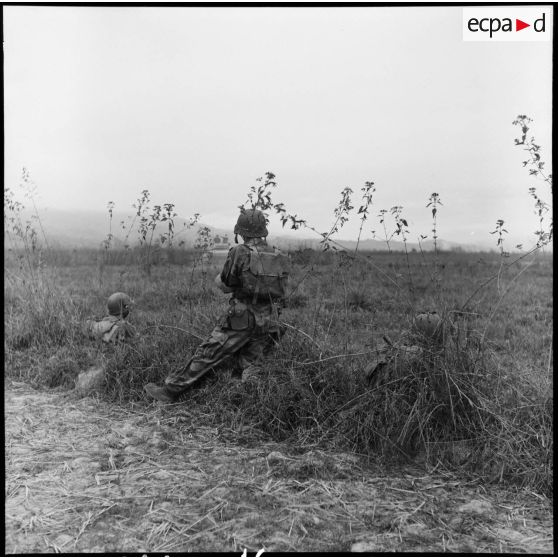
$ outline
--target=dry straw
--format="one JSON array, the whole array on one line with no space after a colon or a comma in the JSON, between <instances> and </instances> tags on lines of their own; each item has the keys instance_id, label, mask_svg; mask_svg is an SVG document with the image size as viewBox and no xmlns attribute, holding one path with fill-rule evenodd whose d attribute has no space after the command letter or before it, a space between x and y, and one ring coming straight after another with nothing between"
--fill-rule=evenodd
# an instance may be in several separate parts
<instances>
[{"instance_id":1,"label":"dry straw","mask_svg":"<svg viewBox=\"0 0 558 558\"><path fill-rule=\"evenodd\" d=\"M289 455L289 445L263 443L262 433L252 428L239 432L200 424L197 409L188 410L181 406L116 408L93 398L76 399L68 395L33 392L24 386L11 385L6 403L6 551L10 553L189 552L255 552L263 548L269 552L326 551L347 552L357 544L376 551L461 552L471 547L480 552L549 552L552 547L550 506L527 492L516 495L495 489L489 498L481 487L448 474L409 469L403 474L366 466L366 462L352 455L315 450ZM544 517L537 527L528 527L534 514ZM522 518L530 522L518 527Z\"/></svg>"}]
</instances>

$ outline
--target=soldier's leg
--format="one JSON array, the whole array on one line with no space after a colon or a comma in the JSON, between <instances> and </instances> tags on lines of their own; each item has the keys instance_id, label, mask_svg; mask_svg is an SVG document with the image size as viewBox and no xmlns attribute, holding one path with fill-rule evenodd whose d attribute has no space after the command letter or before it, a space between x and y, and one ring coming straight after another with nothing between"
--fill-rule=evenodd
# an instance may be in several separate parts
<instances>
[{"instance_id":1,"label":"soldier's leg","mask_svg":"<svg viewBox=\"0 0 558 558\"><path fill-rule=\"evenodd\" d=\"M250 341L250 330L236 331L221 326L217 326L212 332L209 338L198 347L186 367L182 370L167 377L165 381L165 385L169 390L180 393L190 386L210 370L235 353Z\"/></svg>"},{"instance_id":2,"label":"soldier's leg","mask_svg":"<svg viewBox=\"0 0 558 558\"><path fill-rule=\"evenodd\" d=\"M252 336L246 344L239 350L239 362L242 369L242 381L248 381L257 377L261 374L261 366L266 349L271 341L268 333L264 335Z\"/></svg>"},{"instance_id":3,"label":"soldier's leg","mask_svg":"<svg viewBox=\"0 0 558 558\"><path fill-rule=\"evenodd\" d=\"M180 394L211 369L236 352L250 340L250 331L234 331L218 325L212 332L209 338L198 347L184 369L178 372L171 374L166 378L164 386L160 387L152 383L147 384L143 389L152 397L163 402L173 402L177 400Z\"/></svg>"},{"instance_id":4,"label":"soldier's leg","mask_svg":"<svg viewBox=\"0 0 558 558\"><path fill-rule=\"evenodd\" d=\"M272 309L272 319L270 325L268 329L268 335L264 350L264 354L266 355L274 348L280 343L281 339L284 335L286 333L287 327L280 322L279 319L281 313L279 307L275 306Z\"/></svg>"},{"instance_id":5,"label":"soldier's leg","mask_svg":"<svg viewBox=\"0 0 558 558\"><path fill-rule=\"evenodd\" d=\"M267 355L280 344L281 337L284 335L284 332L277 331L273 331L268 334L265 344L264 349L264 355Z\"/></svg>"}]
</instances>

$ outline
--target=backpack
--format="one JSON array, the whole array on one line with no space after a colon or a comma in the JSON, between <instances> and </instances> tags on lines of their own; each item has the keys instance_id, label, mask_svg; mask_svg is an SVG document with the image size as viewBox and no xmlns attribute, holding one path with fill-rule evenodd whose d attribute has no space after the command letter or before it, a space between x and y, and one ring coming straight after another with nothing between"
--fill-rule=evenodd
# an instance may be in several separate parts
<instances>
[{"instance_id":1,"label":"backpack","mask_svg":"<svg viewBox=\"0 0 558 558\"><path fill-rule=\"evenodd\" d=\"M284 298L290 267L289 258L279 252L275 252L260 251L250 246L250 260L248 268L242 271L242 286L243 290L253 297L254 301L265 299L280 299Z\"/></svg>"}]
</instances>

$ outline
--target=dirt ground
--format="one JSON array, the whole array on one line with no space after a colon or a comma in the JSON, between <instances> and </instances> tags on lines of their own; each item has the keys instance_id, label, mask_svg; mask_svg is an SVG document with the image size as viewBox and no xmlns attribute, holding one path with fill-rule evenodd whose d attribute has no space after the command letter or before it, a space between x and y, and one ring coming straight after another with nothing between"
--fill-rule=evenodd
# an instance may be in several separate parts
<instances>
[{"instance_id":1,"label":"dirt ground","mask_svg":"<svg viewBox=\"0 0 558 558\"><path fill-rule=\"evenodd\" d=\"M150 552L171 553L202 552L301 552L433 552L541 554L553 552L552 502L527 490L483 486L446 474L411 468L389 472L373 467L353 455L301 450L267 440L260 432L247 428L241 432L206 426L203 416L183 403L167 406L158 404L112 405L92 397L80 398L72 392L38 392L23 384L13 383L5 388L6 500L5 554Z\"/></svg>"}]
</instances>

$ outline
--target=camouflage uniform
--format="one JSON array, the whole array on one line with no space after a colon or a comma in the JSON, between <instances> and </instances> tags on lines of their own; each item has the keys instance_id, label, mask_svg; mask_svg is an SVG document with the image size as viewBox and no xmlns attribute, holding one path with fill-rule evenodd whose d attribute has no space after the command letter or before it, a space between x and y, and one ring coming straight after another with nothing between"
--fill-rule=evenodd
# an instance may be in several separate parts
<instances>
[{"instance_id":1,"label":"camouflage uniform","mask_svg":"<svg viewBox=\"0 0 558 558\"><path fill-rule=\"evenodd\" d=\"M387 382L396 370L409 370L412 366L424 361L431 354L444 346L447 328L440 316L435 312L423 312L415 316L411 330L402 336L401 341L394 343L385 336L383 341L376 348L369 363L364 370L365 376L372 387Z\"/></svg>"},{"instance_id":2,"label":"camouflage uniform","mask_svg":"<svg viewBox=\"0 0 558 558\"><path fill-rule=\"evenodd\" d=\"M417 345L401 342L394 343L388 342L383 342L376 347L369 363L364 370L365 376L371 387L382 384L388 381L392 375L394 370L406 369L414 363L419 361L423 358L424 352L424 348Z\"/></svg>"},{"instance_id":3,"label":"camouflage uniform","mask_svg":"<svg viewBox=\"0 0 558 558\"><path fill-rule=\"evenodd\" d=\"M114 343L128 339L135 336L135 332L132 326L126 320L132 306L133 302L127 294L120 292L112 294L107 301L107 309L110 314L99 320L86 320L85 327L85 333L90 337L108 343Z\"/></svg>"},{"instance_id":4,"label":"camouflage uniform","mask_svg":"<svg viewBox=\"0 0 558 558\"><path fill-rule=\"evenodd\" d=\"M128 339L135 335L133 327L124 319L118 316L109 315L99 320L87 320L85 327L86 334L90 337L108 343L114 343Z\"/></svg>"},{"instance_id":5,"label":"camouflage uniform","mask_svg":"<svg viewBox=\"0 0 558 558\"><path fill-rule=\"evenodd\" d=\"M242 275L249 267L251 249L256 249L260 252L275 253L275 248L268 246L264 238L248 238L244 244L238 245L230 249L220 277L222 283L233 295L229 302L229 309L209 336L196 350L185 369L167 376L165 386L168 391L177 394L184 390L213 368L230 356L237 355L244 379L258 374L264 353L273 343L277 341L283 332L279 322L281 306L278 302L250 295L243 287Z\"/></svg>"}]
</instances>

